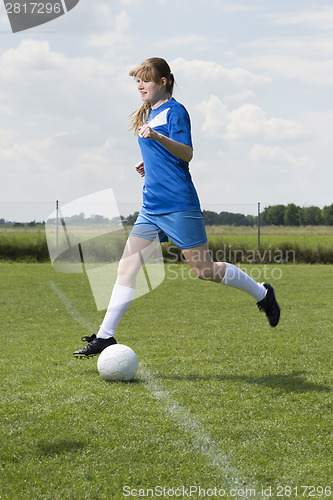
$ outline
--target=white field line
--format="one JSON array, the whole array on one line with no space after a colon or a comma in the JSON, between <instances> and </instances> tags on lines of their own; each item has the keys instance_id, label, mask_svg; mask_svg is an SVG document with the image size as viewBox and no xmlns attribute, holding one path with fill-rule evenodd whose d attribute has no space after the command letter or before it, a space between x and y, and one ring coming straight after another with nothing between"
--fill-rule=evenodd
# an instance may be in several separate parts
<instances>
[{"instance_id":1,"label":"white field line","mask_svg":"<svg viewBox=\"0 0 333 500\"><path fill-rule=\"evenodd\" d=\"M62 301L70 315L74 318L75 321L83 326L93 333L95 333L96 329L96 325L93 325L88 322L75 308L70 301L61 290L55 283L52 279L49 283L51 287Z\"/></svg>"},{"instance_id":2,"label":"white field line","mask_svg":"<svg viewBox=\"0 0 333 500\"><path fill-rule=\"evenodd\" d=\"M190 436L190 441L193 448L197 451L205 455L208 460L218 471L220 475L219 480L227 485L230 489L236 490L255 490L257 499L259 491L253 483L249 486L249 481L245 479L241 471L232 465L227 454L223 453L210 435L206 433L200 421L194 417L184 408L175 401L172 398L166 389L157 380L147 367L140 363L140 367L139 372L142 376L143 382L148 390L156 399L162 403L164 411L175 420L178 426Z\"/></svg>"},{"instance_id":3,"label":"white field line","mask_svg":"<svg viewBox=\"0 0 333 500\"><path fill-rule=\"evenodd\" d=\"M259 488L256 487L254 482L250 483L243 475L240 470L232 465L227 454L223 453L213 439L206 433L199 420L191 415L188 411L171 398L169 393L144 364L140 362L139 374L141 375L142 382L150 394L162 404L163 411L173 419L181 429L187 433L190 437L190 442L194 450L205 455L207 459L217 470L219 474L219 480L231 489L238 490L255 490L257 498L261 497ZM75 308L70 301L54 282L50 280L50 285L62 301L70 315L80 324L91 330L93 327Z\"/></svg>"}]
</instances>

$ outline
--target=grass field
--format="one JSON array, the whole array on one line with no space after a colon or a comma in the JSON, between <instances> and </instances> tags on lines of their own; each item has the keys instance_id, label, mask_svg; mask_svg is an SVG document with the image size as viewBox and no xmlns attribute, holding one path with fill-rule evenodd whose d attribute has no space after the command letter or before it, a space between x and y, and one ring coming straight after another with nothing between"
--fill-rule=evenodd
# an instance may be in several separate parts
<instances>
[{"instance_id":1,"label":"grass field","mask_svg":"<svg viewBox=\"0 0 333 500\"><path fill-rule=\"evenodd\" d=\"M96 359L78 360L71 355L81 344L80 337L96 330L104 313L97 310L85 275L68 275L54 272L50 264L9 264L0 264L1 285L1 398L0 499L78 499L115 499L153 497L230 498L328 498L333 497L332 434L332 381L333 266L281 265L279 279L273 280L283 313L279 327L271 329L251 298L239 291L192 279L186 266L178 265L178 278L166 280L151 293L135 300L118 328L117 341L131 346L139 356L140 368L132 383L107 383L97 373Z\"/></svg>"}]
</instances>

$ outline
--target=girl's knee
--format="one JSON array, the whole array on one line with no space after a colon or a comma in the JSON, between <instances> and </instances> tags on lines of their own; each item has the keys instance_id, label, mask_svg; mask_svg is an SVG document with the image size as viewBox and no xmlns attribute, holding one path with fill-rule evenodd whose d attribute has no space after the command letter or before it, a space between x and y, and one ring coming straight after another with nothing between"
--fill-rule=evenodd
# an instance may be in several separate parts
<instances>
[{"instance_id":1,"label":"girl's knee","mask_svg":"<svg viewBox=\"0 0 333 500\"><path fill-rule=\"evenodd\" d=\"M225 263L219 262L217 263L212 261L212 265L193 266L192 269L199 280L203 280L212 281L220 283L224 276L226 267Z\"/></svg>"},{"instance_id":2,"label":"girl's knee","mask_svg":"<svg viewBox=\"0 0 333 500\"><path fill-rule=\"evenodd\" d=\"M213 279L214 275L214 273L213 269L209 266L205 267L192 267L192 269L198 279L206 281L207 280L209 281Z\"/></svg>"},{"instance_id":3,"label":"girl's knee","mask_svg":"<svg viewBox=\"0 0 333 500\"><path fill-rule=\"evenodd\" d=\"M117 274L119 279L126 280L131 280L135 279L141 267L141 262L137 259L133 258L126 257L128 258L122 258L119 263L118 267L118 271Z\"/></svg>"}]
</instances>

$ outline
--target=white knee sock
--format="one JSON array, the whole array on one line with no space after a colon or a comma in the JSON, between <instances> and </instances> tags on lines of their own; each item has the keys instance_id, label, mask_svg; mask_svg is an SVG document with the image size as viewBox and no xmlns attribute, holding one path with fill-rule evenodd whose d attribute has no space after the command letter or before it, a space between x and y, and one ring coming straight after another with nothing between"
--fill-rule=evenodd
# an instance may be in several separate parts
<instances>
[{"instance_id":1,"label":"white knee sock","mask_svg":"<svg viewBox=\"0 0 333 500\"><path fill-rule=\"evenodd\" d=\"M252 296L258 302L262 300L266 296L267 290L261 283L258 283L240 269L240 268L229 263L226 263L226 271L225 275L220 283L228 286L242 290L246 292Z\"/></svg>"},{"instance_id":2,"label":"white knee sock","mask_svg":"<svg viewBox=\"0 0 333 500\"><path fill-rule=\"evenodd\" d=\"M108 308L103 321L97 334L97 337L106 339L114 336L117 327L121 319L126 311L130 305L133 299L135 293L135 289L121 285L115 284L112 293Z\"/></svg>"}]
</instances>

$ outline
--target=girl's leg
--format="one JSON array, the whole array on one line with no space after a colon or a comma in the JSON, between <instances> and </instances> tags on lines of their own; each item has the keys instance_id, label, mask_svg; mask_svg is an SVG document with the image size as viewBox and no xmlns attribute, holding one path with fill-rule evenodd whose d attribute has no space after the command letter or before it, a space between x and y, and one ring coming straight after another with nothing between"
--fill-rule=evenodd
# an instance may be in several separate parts
<instances>
[{"instance_id":1,"label":"girl's leg","mask_svg":"<svg viewBox=\"0 0 333 500\"><path fill-rule=\"evenodd\" d=\"M203 244L192 248L182 250L182 251L187 261L196 275L200 279L207 280L222 284L242 290L250 294L258 302L264 299L267 293L267 290L264 285L256 282L249 276L238 268L238 267L228 263L222 262L214 262L211 257L207 242Z\"/></svg>"},{"instance_id":2,"label":"girl's leg","mask_svg":"<svg viewBox=\"0 0 333 500\"><path fill-rule=\"evenodd\" d=\"M108 308L103 321L97 334L97 338L102 338L106 339L111 337L115 334L115 330L126 311L129 307L134 297L135 291L135 287L137 275L141 268L145 260L155 248L156 243L150 240L130 235L128 239L121 259L119 263L117 279L113 289Z\"/></svg>"},{"instance_id":3,"label":"girl's leg","mask_svg":"<svg viewBox=\"0 0 333 500\"><path fill-rule=\"evenodd\" d=\"M117 343L114 337L115 331L121 319L129 307L134 297L136 280L137 275L143 263L156 247L156 240L154 241L130 235L128 239L121 259L119 263L117 279L113 289L108 308L99 330L96 336L84 338L90 343L82 349L78 350L73 353L75 357L84 358L97 355L110 345Z\"/></svg>"},{"instance_id":4,"label":"girl's leg","mask_svg":"<svg viewBox=\"0 0 333 500\"><path fill-rule=\"evenodd\" d=\"M213 262L208 246L207 242L203 244L192 248L182 250L187 261L195 273L197 277L204 280L208 280L242 290L251 295L257 302L259 309L265 312L271 326L274 327L278 324L280 317L280 308L276 300L273 287L269 284L265 283L264 284L258 283L236 266L229 263L221 262Z\"/></svg>"}]
</instances>

